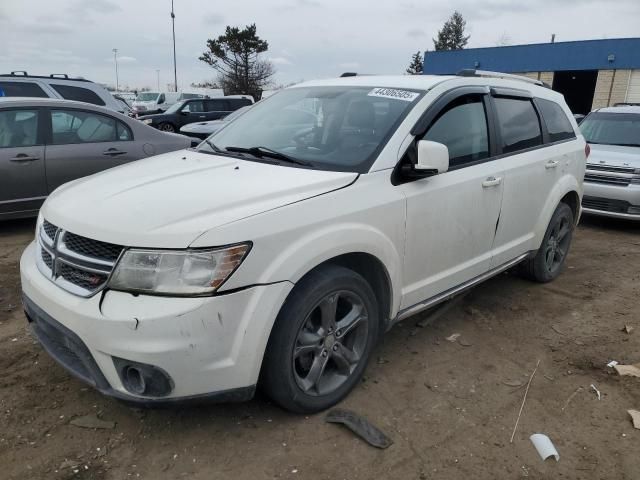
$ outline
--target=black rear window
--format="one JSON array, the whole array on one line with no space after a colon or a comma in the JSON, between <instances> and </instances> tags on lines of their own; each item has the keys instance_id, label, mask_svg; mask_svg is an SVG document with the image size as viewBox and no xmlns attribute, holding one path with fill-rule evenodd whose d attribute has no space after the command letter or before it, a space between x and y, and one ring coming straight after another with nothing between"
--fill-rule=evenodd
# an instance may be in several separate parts
<instances>
[{"instance_id":1,"label":"black rear window","mask_svg":"<svg viewBox=\"0 0 640 480\"><path fill-rule=\"evenodd\" d=\"M228 99L229 105L230 103L231 110L235 110L240 108L244 106L247 106L252 104L250 100L248 99Z\"/></svg>"},{"instance_id":2,"label":"black rear window","mask_svg":"<svg viewBox=\"0 0 640 480\"><path fill-rule=\"evenodd\" d=\"M85 88L59 84L51 84L51 87L55 89L64 99L73 100L101 106L105 106L105 102L93 91Z\"/></svg>"},{"instance_id":3,"label":"black rear window","mask_svg":"<svg viewBox=\"0 0 640 480\"><path fill-rule=\"evenodd\" d=\"M42 89L40 86L32 82L22 82L0 81L0 97L34 97L47 98L48 96Z\"/></svg>"},{"instance_id":4,"label":"black rear window","mask_svg":"<svg viewBox=\"0 0 640 480\"><path fill-rule=\"evenodd\" d=\"M541 99L537 99L536 101L546 125L549 136L549 141L554 142L567 139L575 138L576 135L570 122L562 108L556 103L552 101Z\"/></svg>"}]
</instances>

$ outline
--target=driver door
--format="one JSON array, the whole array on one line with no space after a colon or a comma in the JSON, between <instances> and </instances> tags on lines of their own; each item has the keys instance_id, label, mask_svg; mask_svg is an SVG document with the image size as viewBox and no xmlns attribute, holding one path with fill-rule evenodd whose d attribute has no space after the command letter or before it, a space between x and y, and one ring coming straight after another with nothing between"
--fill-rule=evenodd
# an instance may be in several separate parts
<instances>
[{"instance_id":1,"label":"driver door","mask_svg":"<svg viewBox=\"0 0 640 480\"><path fill-rule=\"evenodd\" d=\"M407 182L400 186L406 197L406 242L404 264L404 288L401 308L405 309L456 287L484 273L490 268L491 254L502 199L504 173L498 163L491 161L490 131L487 113L489 107L485 94L475 93L455 96L436 114L421 139L442 143L448 147L450 159L449 171L430 177Z\"/></svg>"}]
</instances>

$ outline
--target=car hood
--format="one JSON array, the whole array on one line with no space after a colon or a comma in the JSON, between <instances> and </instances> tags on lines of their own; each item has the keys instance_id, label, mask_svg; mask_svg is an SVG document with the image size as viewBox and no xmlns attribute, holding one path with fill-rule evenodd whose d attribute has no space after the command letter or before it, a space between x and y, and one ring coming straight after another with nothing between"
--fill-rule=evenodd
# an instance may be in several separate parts
<instances>
[{"instance_id":1,"label":"car hood","mask_svg":"<svg viewBox=\"0 0 640 480\"><path fill-rule=\"evenodd\" d=\"M587 161L587 164L622 166L629 167L640 168L640 147L630 147L614 145L608 145L590 144L591 152Z\"/></svg>"},{"instance_id":2,"label":"car hood","mask_svg":"<svg viewBox=\"0 0 640 480\"><path fill-rule=\"evenodd\" d=\"M173 118L172 114L158 113L159 114L143 115L138 117L138 121L139 119L141 121L146 119L150 119L154 122L157 122L174 119Z\"/></svg>"},{"instance_id":3,"label":"car hood","mask_svg":"<svg viewBox=\"0 0 640 480\"><path fill-rule=\"evenodd\" d=\"M222 120L214 120L210 121L191 123L182 127L180 131L184 131L200 133L212 133L216 131L223 126L226 122Z\"/></svg>"},{"instance_id":4,"label":"car hood","mask_svg":"<svg viewBox=\"0 0 640 480\"><path fill-rule=\"evenodd\" d=\"M273 209L339 189L352 183L357 177L356 173L322 171L261 163L223 156L212 155L190 151L182 151L157 156L118 167L65 184L51 194L42 208L42 215L50 222L76 234L103 241L128 246L164 248L183 248L189 246L201 234L211 229Z\"/></svg>"}]
</instances>

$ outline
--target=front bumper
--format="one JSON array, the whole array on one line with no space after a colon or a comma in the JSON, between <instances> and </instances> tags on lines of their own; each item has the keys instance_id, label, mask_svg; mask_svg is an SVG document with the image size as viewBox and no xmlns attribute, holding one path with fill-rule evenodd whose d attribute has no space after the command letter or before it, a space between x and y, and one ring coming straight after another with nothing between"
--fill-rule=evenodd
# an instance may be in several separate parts
<instances>
[{"instance_id":1,"label":"front bumper","mask_svg":"<svg viewBox=\"0 0 640 480\"><path fill-rule=\"evenodd\" d=\"M186 298L134 295L122 292L106 291L89 298L81 298L63 290L43 276L36 267L34 243L23 252L20 267L25 310L35 335L52 357L73 374L105 394L127 401L147 405L206 400L228 401L249 399L253 394L270 330L281 306L293 285L288 282L253 287L231 293L210 297ZM126 388L114 361L120 359L154 367L170 376L173 388L169 393L160 397L136 394Z\"/></svg>"},{"instance_id":2,"label":"front bumper","mask_svg":"<svg viewBox=\"0 0 640 480\"><path fill-rule=\"evenodd\" d=\"M631 184L627 186L621 186L601 184L584 181L584 193L582 203L583 213L631 220L640 220L640 185Z\"/></svg>"}]
</instances>

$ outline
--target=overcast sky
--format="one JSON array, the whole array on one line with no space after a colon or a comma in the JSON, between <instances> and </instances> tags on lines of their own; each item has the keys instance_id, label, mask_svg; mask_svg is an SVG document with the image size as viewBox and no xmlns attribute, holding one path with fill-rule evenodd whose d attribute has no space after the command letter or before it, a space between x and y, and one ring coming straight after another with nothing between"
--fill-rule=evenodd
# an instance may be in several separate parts
<instances>
[{"instance_id":1,"label":"overcast sky","mask_svg":"<svg viewBox=\"0 0 640 480\"><path fill-rule=\"evenodd\" d=\"M413 53L433 48L432 38L455 8L467 19L467 29L471 37L468 47L493 46L502 41L512 44L548 42L552 33L556 33L556 41L639 36L640 0L401 0L397 1L345 0L236 0L229 1L175 0L178 83L182 89L191 83L215 78L215 71L197 59L204 49L206 40L221 35L226 25L242 26L256 22L259 36L269 42L269 50L265 56L273 62L277 72L275 83L283 83L334 76L344 71L357 71L369 73L403 73ZM116 84L112 48L118 48L120 85L156 87L156 69L160 70L161 87L172 81L173 72L171 43L170 0L0 0L0 71L25 70L33 74L66 73L83 76L98 82Z\"/></svg>"}]
</instances>

